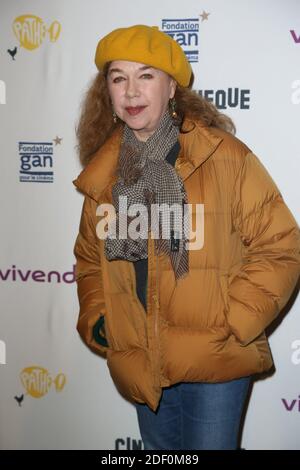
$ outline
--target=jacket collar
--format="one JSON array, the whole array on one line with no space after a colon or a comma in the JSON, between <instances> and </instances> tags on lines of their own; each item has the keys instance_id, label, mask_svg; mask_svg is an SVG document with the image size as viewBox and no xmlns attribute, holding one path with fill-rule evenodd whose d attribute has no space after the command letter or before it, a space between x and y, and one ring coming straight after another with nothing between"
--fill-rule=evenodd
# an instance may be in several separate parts
<instances>
[{"instance_id":1,"label":"jacket collar","mask_svg":"<svg viewBox=\"0 0 300 470\"><path fill-rule=\"evenodd\" d=\"M117 166L122 134L122 128L118 128L94 155L90 162L72 183L83 193L100 203L101 195L115 177L115 171ZM191 119L185 118L183 125L183 130L188 132L179 134L180 151L175 164L175 168L183 180L187 179L197 168L213 154L223 139L215 134L199 120L195 121Z\"/></svg>"}]
</instances>

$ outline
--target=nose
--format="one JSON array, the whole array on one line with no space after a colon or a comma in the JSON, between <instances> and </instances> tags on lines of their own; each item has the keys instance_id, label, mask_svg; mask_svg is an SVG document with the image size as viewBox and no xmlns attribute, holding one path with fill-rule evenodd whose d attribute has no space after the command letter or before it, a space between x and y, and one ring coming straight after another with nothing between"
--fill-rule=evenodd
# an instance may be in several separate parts
<instances>
[{"instance_id":1,"label":"nose","mask_svg":"<svg viewBox=\"0 0 300 470\"><path fill-rule=\"evenodd\" d=\"M132 79L128 78L127 82L126 91L126 95L128 98L132 98L138 96L139 96L140 92L139 93L138 85L134 79Z\"/></svg>"}]
</instances>

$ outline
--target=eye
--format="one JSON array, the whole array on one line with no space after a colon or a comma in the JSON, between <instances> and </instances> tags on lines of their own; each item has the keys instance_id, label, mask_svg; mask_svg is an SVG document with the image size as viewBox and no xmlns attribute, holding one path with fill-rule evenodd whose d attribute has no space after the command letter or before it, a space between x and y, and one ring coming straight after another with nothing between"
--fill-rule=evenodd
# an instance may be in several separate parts
<instances>
[{"instance_id":1,"label":"eye","mask_svg":"<svg viewBox=\"0 0 300 470\"><path fill-rule=\"evenodd\" d=\"M143 78L150 79L154 77L150 74L148 73L147 73L146 73L142 75Z\"/></svg>"},{"instance_id":2,"label":"eye","mask_svg":"<svg viewBox=\"0 0 300 470\"><path fill-rule=\"evenodd\" d=\"M120 76L118 77L117 77L113 79L113 83L118 83L125 78Z\"/></svg>"}]
</instances>

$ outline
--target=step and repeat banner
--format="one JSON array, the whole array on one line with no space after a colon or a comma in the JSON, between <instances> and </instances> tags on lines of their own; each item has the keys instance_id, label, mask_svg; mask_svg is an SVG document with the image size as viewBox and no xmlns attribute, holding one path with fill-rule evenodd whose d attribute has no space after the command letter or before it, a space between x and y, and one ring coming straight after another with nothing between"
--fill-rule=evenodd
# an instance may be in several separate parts
<instances>
[{"instance_id":1,"label":"step and repeat banner","mask_svg":"<svg viewBox=\"0 0 300 470\"><path fill-rule=\"evenodd\" d=\"M89 351L77 334L78 305L74 272L73 246L77 233L83 197L75 189L72 183L80 171L76 149L75 128L84 94L95 75L94 54L98 40L113 29L136 24L148 24L168 33L181 44L194 70L194 88L235 121L238 136L257 154L278 185L289 207L299 222L300 128L300 0L184 0L149 1L99 0L0 0L0 197L1 233L0 264L0 449L143 449L134 407L120 396L111 380L105 360ZM300 303L295 292L270 335L270 343L277 370L255 382L245 422L241 446L246 449L300 449L299 427L300 411Z\"/></svg>"}]
</instances>

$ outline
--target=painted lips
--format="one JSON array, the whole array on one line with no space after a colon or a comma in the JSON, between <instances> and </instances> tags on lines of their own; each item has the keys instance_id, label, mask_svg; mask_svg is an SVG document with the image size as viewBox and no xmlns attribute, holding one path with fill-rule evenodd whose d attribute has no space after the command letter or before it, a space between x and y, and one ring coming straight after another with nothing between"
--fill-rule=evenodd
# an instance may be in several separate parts
<instances>
[{"instance_id":1,"label":"painted lips","mask_svg":"<svg viewBox=\"0 0 300 470\"><path fill-rule=\"evenodd\" d=\"M145 109L146 106L139 106L137 107L129 107L125 108L128 113L132 116L134 116L138 114Z\"/></svg>"}]
</instances>

